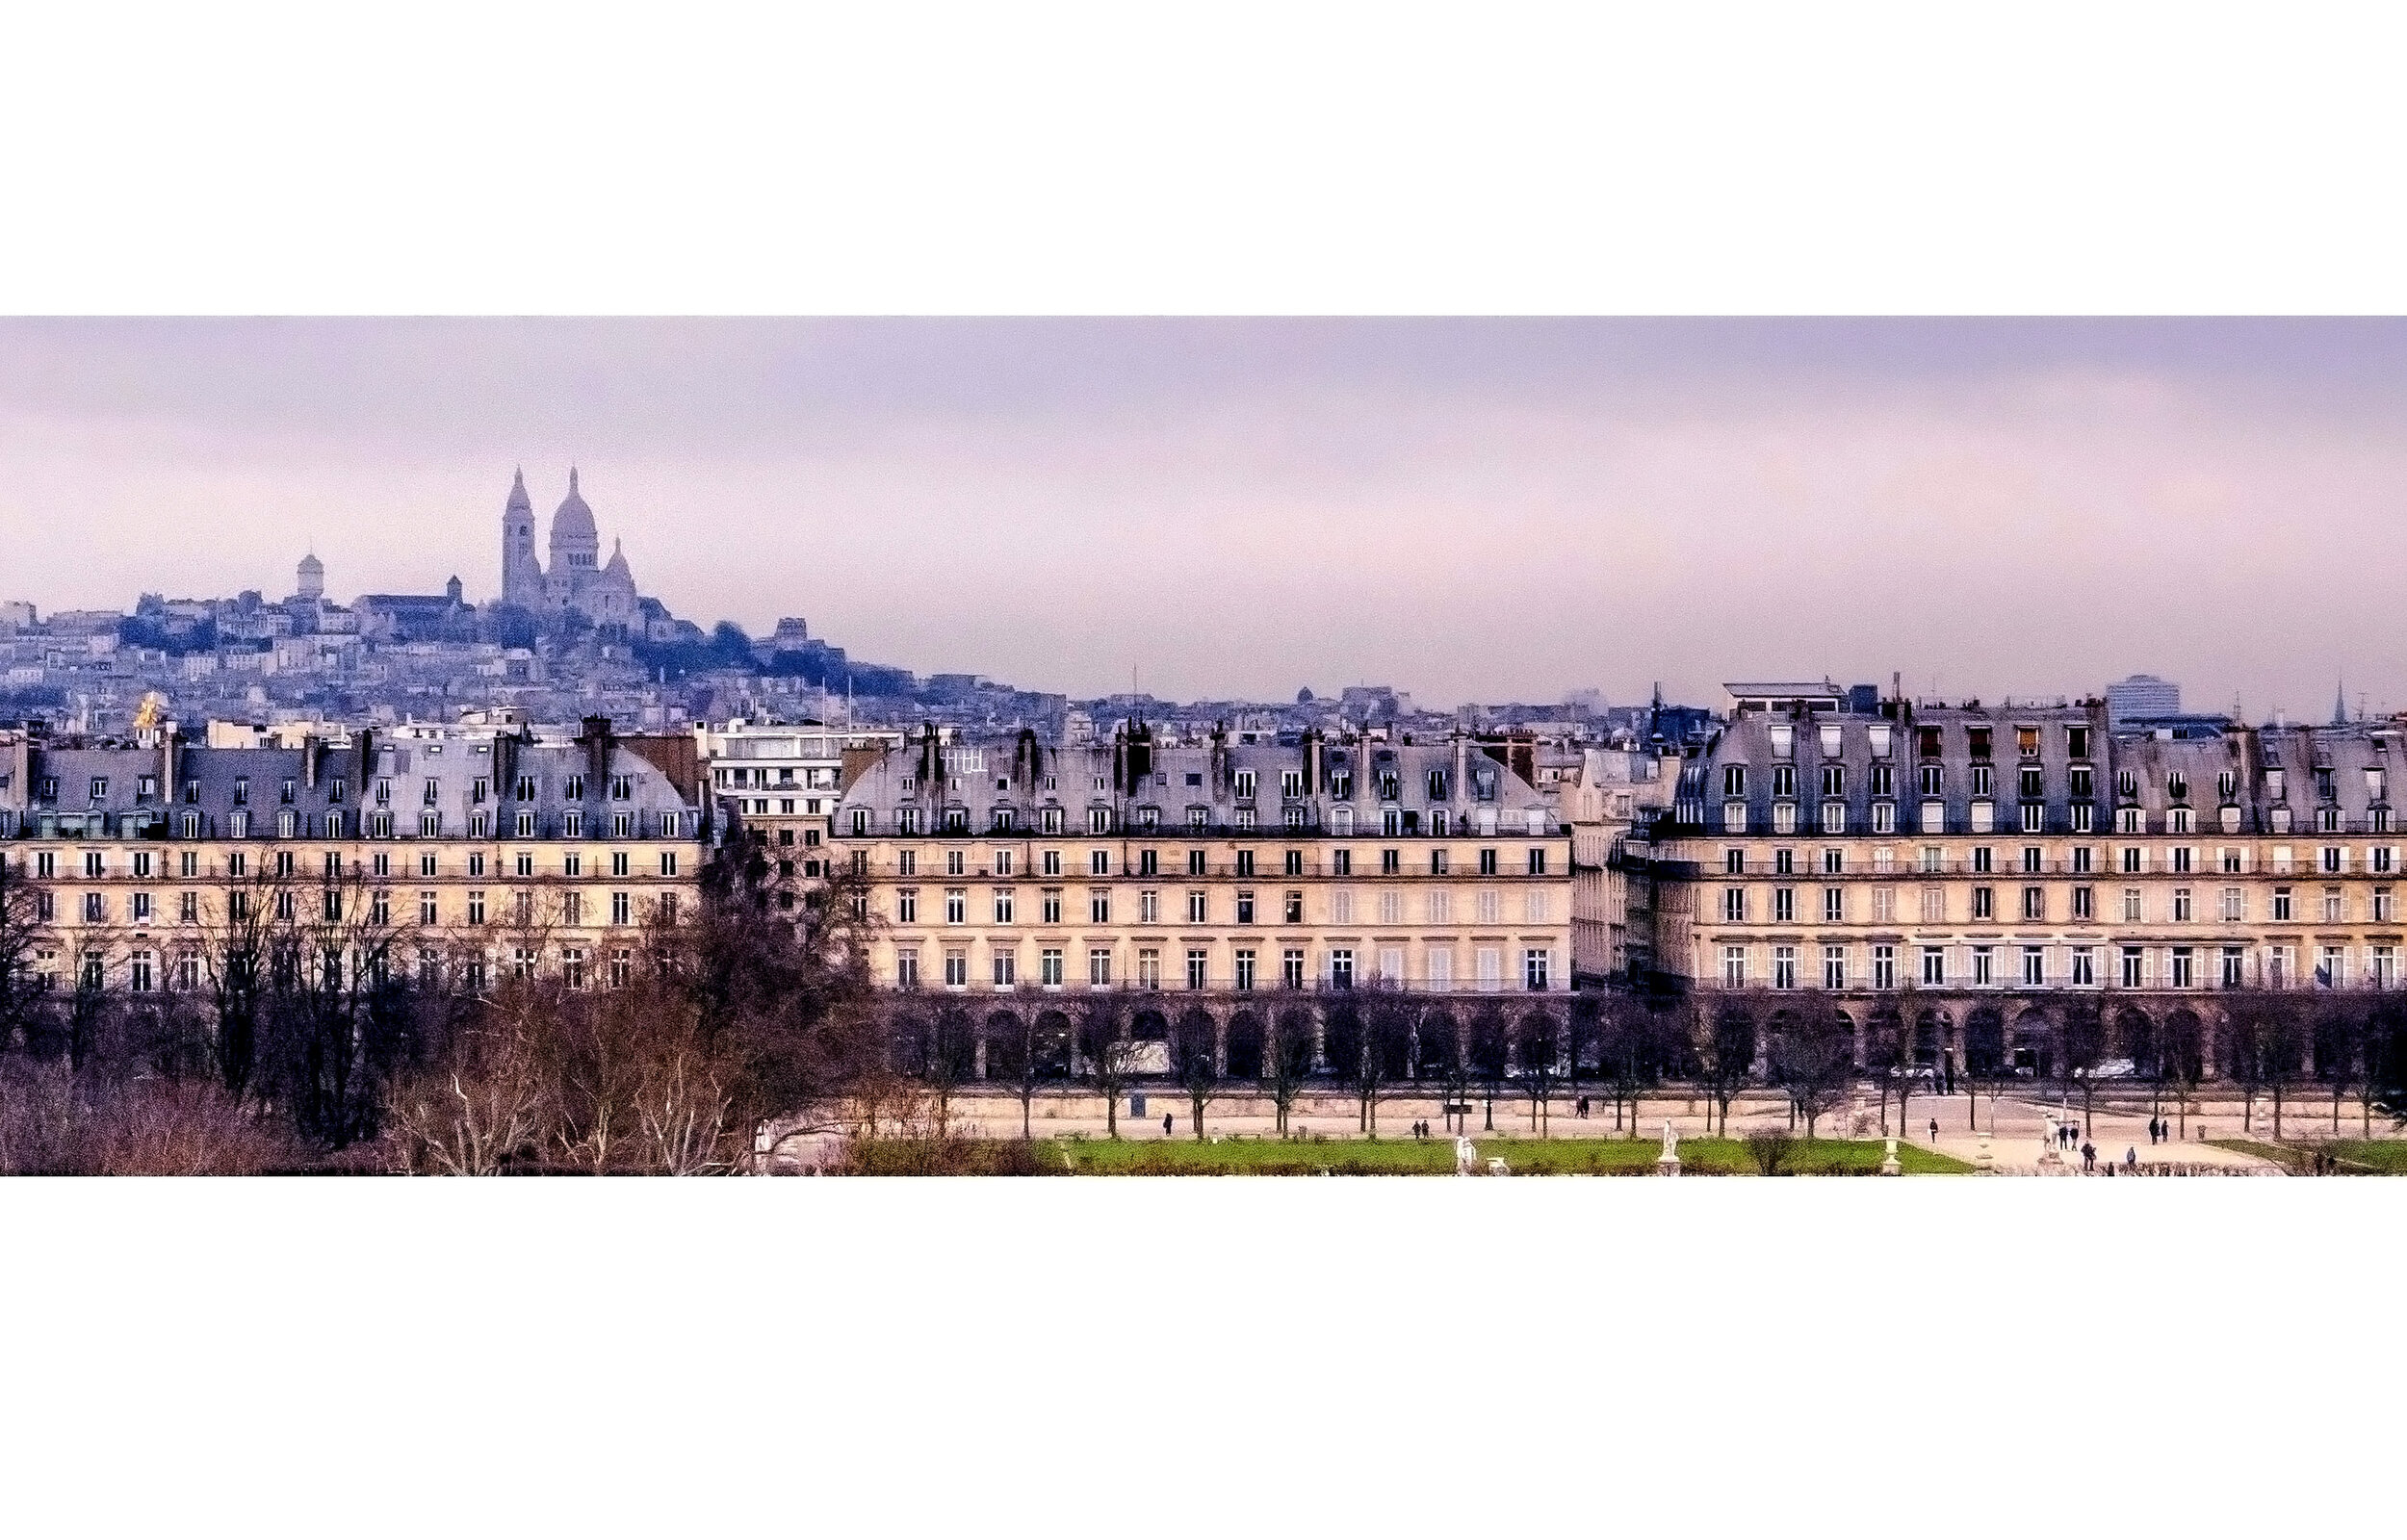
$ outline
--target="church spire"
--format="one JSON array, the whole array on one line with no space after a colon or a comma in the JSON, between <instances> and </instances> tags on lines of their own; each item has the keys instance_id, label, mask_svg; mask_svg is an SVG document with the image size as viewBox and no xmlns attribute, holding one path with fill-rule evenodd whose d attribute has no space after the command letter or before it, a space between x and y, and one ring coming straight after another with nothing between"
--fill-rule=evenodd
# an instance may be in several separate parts
<instances>
[{"instance_id":1,"label":"church spire","mask_svg":"<svg viewBox=\"0 0 2407 1540\"><path fill-rule=\"evenodd\" d=\"M2344 692L2344 682L2336 677L2336 692L2332 722L2334 726L2344 726L2348 719Z\"/></svg>"}]
</instances>

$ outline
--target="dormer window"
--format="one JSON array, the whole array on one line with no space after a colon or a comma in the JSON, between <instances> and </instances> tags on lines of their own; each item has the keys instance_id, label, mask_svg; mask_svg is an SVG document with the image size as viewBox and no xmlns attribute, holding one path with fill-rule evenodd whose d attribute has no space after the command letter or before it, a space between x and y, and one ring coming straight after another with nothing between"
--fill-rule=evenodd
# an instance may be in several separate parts
<instances>
[{"instance_id":1,"label":"dormer window","mask_svg":"<svg viewBox=\"0 0 2407 1540\"><path fill-rule=\"evenodd\" d=\"M2123 769L2116 772L2116 789L2118 798L2128 801L2136 800L2138 787L2136 771L2129 769Z\"/></svg>"},{"instance_id":2,"label":"dormer window","mask_svg":"<svg viewBox=\"0 0 2407 1540\"><path fill-rule=\"evenodd\" d=\"M1792 764L1777 764L1773 767L1772 778L1772 795L1776 798L1793 798L1797 795L1796 777L1796 767Z\"/></svg>"},{"instance_id":3,"label":"dormer window","mask_svg":"<svg viewBox=\"0 0 2407 1540\"><path fill-rule=\"evenodd\" d=\"M248 802L248 778L239 777L234 780L232 800L235 807L246 807Z\"/></svg>"},{"instance_id":4,"label":"dormer window","mask_svg":"<svg viewBox=\"0 0 2407 1540\"><path fill-rule=\"evenodd\" d=\"M2187 802L2188 791L2187 774L2177 771L2167 773L2166 782L2166 789L2168 800L2175 803Z\"/></svg>"},{"instance_id":5,"label":"dormer window","mask_svg":"<svg viewBox=\"0 0 2407 1540\"><path fill-rule=\"evenodd\" d=\"M2023 726L2016 729L2017 745L2019 757L2028 759L2040 757L2040 729L2034 726Z\"/></svg>"},{"instance_id":6,"label":"dormer window","mask_svg":"<svg viewBox=\"0 0 2407 1540\"><path fill-rule=\"evenodd\" d=\"M536 794L536 785L534 778L523 775L516 778L514 792L514 799L523 802L535 800Z\"/></svg>"},{"instance_id":7,"label":"dormer window","mask_svg":"<svg viewBox=\"0 0 2407 1540\"><path fill-rule=\"evenodd\" d=\"M1826 759L1839 757L1843 751L1841 725L1832 723L1821 725L1818 730L1822 756Z\"/></svg>"},{"instance_id":8,"label":"dormer window","mask_svg":"<svg viewBox=\"0 0 2407 1540\"><path fill-rule=\"evenodd\" d=\"M341 778L333 778L328 784L328 801L330 805L340 805L345 801L346 791L346 781Z\"/></svg>"},{"instance_id":9,"label":"dormer window","mask_svg":"<svg viewBox=\"0 0 2407 1540\"><path fill-rule=\"evenodd\" d=\"M2267 769L2265 773L2265 783L2267 796L2273 801L2282 801L2286 794L2286 773L2283 769L2277 767Z\"/></svg>"},{"instance_id":10,"label":"dormer window","mask_svg":"<svg viewBox=\"0 0 2407 1540\"><path fill-rule=\"evenodd\" d=\"M1233 780L1234 795L1240 799L1252 799L1255 796L1256 786L1256 773L1252 769L1236 771Z\"/></svg>"},{"instance_id":11,"label":"dormer window","mask_svg":"<svg viewBox=\"0 0 2407 1540\"><path fill-rule=\"evenodd\" d=\"M584 777L581 774L571 774L565 780L563 787L563 797L569 801L582 801L584 796Z\"/></svg>"},{"instance_id":12,"label":"dormer window","mask_svg":"<svg viewBox=\"0 0 2407 1540\"><path fill-rule=\"evenodd\" d=\"M1917 729L1917 753L1919 758L1935 759L1942 757L1942 730L1936 727L1922 727Z\"/></svg>"},{"instance_id":13,"label":"dormer window","mask_svg":"<svg viewBox=\"0 0 2407 1540\"><path fill-rule=\"evenodd\" d=\"M1984 727L1975 727L1967 729L1968 750L1971 757L1976 760L1987 760L1992 757L1991 739L1991 729Z\"/></svg>"},{"instance_id":14,"label":"dormer window","mask_svg":"<svg viewBox=\"0 0 2407 1540\"><path fill-rule=\"evenodd\" d=\"M156 795L157 783L155 776L144 775L138 777L137 789L137 801L148 800Z\"/></svg>"},{"instance_id":15,"label":"dormer window","mask_svg":"<svg viewBox=\"0 0 2407 1540\"><path fill-rule=\"evenodd\" d=\"M1725 797L1735 798L1744 797L1747 792L1747 767L1743 764L1733 764L1724 767L1723 793Z\"/></svg>"},{"instance_id":16,"label":"dormer window","mask_svg":"<svg viewBox=\"0 0 2407 1540\"><path fill-rule=\"evenodd\" d=\"M1774 758L1786 759L1794 756L1794 727L1788 724L1771 724L1769 733L1772 753Z\"/></svg>"},{"instance_id":17,"label":"dormer window","mask_svg":"<svg viewBox=\"0 0 2407 1540\"><path fill-rule=\"evenodd\" d=\"M279 803L286 805L294 804L297 799L298 782L292 778L285 778L280 784Z\"/></svg>"},{"instance_id":18,"label":"dormer window","mask_svg":"<svg viewBox=\"0 0 2407 1540\"><path fill-rule=\"evenodd\" d=\"M91 777L90 783L90 793L91 801L96 804L106 801L110 783L107 777Z\"/></svg>"}]
</instances>

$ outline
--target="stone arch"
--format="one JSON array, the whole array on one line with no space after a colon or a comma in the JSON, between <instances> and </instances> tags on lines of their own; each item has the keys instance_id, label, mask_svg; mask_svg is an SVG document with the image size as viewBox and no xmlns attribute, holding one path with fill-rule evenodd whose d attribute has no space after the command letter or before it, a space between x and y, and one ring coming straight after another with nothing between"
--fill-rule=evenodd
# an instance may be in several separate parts
<instances>
[{"instance_id":1,"label":"stone arch","mask_svg":"<svg viewBox=\"0 0 2407 1540\"><path fill-rule=\"evenodd\" d=\"M1967 1013L1964 1024L1964 1065L1968 1072L1978 1076L1993 1076L2006 1072L2011 1065L2004 1012L1995 1006L1981 1005Z\"/></svg>"},{"instance_id":2,"label":"stone arch","mask_svg":"<svg viewBox=\"0 0 2407 1540\"><path fill-rule=\"evenodd\" d=\"M1513 1038L1514 1064L1522 1074L1530 1073L1533 1065L1542 1063L1548 1072L1559 1072L1565 1047L1565 1037L1561 1020L1552 1013L1541 1008L1533 1008L1523 1012L1514 1023Z\"/></svg>"},{"instance_id":3,"label":"stone arch","mask_svg":"<svg viewBox=\"0 0 2407 1540\"><path fill-rule=\"evenodd\" d=\"M1170 1031L1169 1018L1163 1011L1149 1006L1136 1010L1131 1016L1127 1035L1132 1040L1167 1042Z\"/></svg>"},{"instance_id":4,"label":"stone arch","mask_svg":"<svg viewBox=\"0 0 2407 1540\"><path fill-rule=\"evenodd\" d=\"M1260 1078L1263 1070L1266 1045L1266 1025L1252 1009L1240 1009L1231 1015L1227 1025L1224 1071L1230 1079L1253 1080Z\"/></svg>"},{"instance_id":5,"label":"stone arch","mask_svg":"<svg viewBox=\"0 0 2407 1540\"><path fill-rule=\"evenodd\" d=\"M2133 1061L2135 1072L2144 1077L2155 1078L2163 1048L2162 1038L2155 1021L2147 1012L2128 1002L2113 1014L2109 1029L2112 1053Z\"/></svg>"},{"instance_id":6,"label":"stone arch","mask_svg":"<svg viewBox=\"0 0 2407 1540\"><path fill-rule=\"evenodd\" d=\"M1860 1071L1868 1057L1861 1025L1855 1016L1847 1009L1833 1009L1830 1014L1836 1032L1836 1038L1846 1057L1846 1068L1851 1072Z\"/></svg>"},{"instance_id":7,"label":"stone arch","mask_svg":"<svg viewBox=\"0 0 2407 1540\"><path fill-rule=\"evenodd\" d=\"M1219 1020L1210 1012L1200 1006L1191 1005L1178 1015L1172 1036L1168 1040L1170 1049L1168 1061L1174 1074L1182 1074L1181 1066L1191 1052L1198 1053L1213 1065L1215 1074L1219 1074L1223 1061Z\"/></svg>"},{"instance_id":8,"label":"stone arch","mask_svg":"<svg viewBox=\"0 0 2407 1540\"><path fill-rule=\"evenodd\" d=\"M1918 1014L1913 1025L1912 1051L1914 1062L1920 1066L1935 1069L1941 1065L1945 1055L1950 1024L1949 1013L1939 1008L1928 1006Z\"/></svg>"},{"instance_id":9,"label":"stone arch","mask_svg":"<svg viewBox=\"0 0 2407 1540\"><path fill-rule=\"evenodd\" d=\"M2011 1019L2007 1043L2010 1060L2016 1074L2046 1081L2052 1077L2059 1056L2057 1026L2049 1012L2034 1004L2027 1006Z\"/></svg>"},{"instance_id":10,"label":"stone arch","mask_svg":"<svg viewBox=\"0 0 2407 1540\"><path fill-rule=\"evenodd\" d=\"M2212 1025L2187 1006L2180 1006L2167 1013L2160 1030L2160 1054L2163 1055L2170 1079L2181 1080L2201 1080L2213 1077L2214 1041Z\"/></svg>"},{"instance_id":11,"label":"stone arch","mask_svg":"<svg viewBox=\"0 0 2407 1540\"><path fill-rule=\"evenodd\" d=\"M1452 1013L1442 1005L1424 1012L1415 1026L1414 1058L1415 1078L1444 1078L1462 1051L1461 1029Z\"/></svg>"}]
</instances>

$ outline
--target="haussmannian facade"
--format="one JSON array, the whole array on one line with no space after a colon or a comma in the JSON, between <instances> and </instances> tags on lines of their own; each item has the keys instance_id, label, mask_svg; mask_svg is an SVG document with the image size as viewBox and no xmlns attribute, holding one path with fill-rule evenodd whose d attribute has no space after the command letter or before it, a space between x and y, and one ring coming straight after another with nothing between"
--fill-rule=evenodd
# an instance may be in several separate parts
<instances>
[{"instance_id":1,"label":"haussmannian facade","mask_svg":"<svg viewBox=\"0 0 2407 1540\"><path fill-rule=\"evenodd\" d=\"M2391 796L2407 734L2397 723L2252 729L2199 720L2110 730L2104 702L1949 706L1886 699L1871 710L1796 705L1740 711L1681 768L1672 814L1655 830L1655 871L1689 893L1654 943L1698 986L1734 989L1823 989L1878 1009L1912 990L1926 1062L1962 1065L1968 1033L1987 1033L2021 1068L2041 1073L2058 1006L2070 995L2111 993L2120 1036L2134 1040L2177 1011L2195 1019L2212 1074L2217 991L2246 988L2394 988L2399 985L2401 837Z\"/></svg>"},{"instance_id":2,"label":"haussmannian facade","mask_svg":"<svg viewBox=\"0 0 2407 1540\"><path fill-rule=\"evenodd\" d=\"M314 738L293 748L190 746L168 726L133 746L60 747L16 733L0 742L0 853L12 881L30 887L39 919L33 971L49 988L93 987L135 993L208 987L213 952L232 925L255 922L305 931L337 956L310 958L310 966L402 968L479 990L505 971L556 973L575 988L610 984L633 968L644 925L687 904L713 834L690 738L614 738L599 721L575 744L539 744L506 733L391 737L364 730L340 742Z\"/></svg>"},{"instance_id":3,"label":"haussmannian facade","mask_svg":"<svg viewBox=\"0 0 2407 1540\"><path fill-rule=\"evenodd\" d=\"M1277 999L1348 1000L1371 992L1562 1009L1569 988L1570 832L1527 782L1466 739L1426 745L1302 737L1294 743L1157 745L1142 727L1097 745L1052 746L1028 733L996 742L920 740L883 755L848 783L831 840L867 886L875 978L898 998L975 1001L981 1031L995 1013L1045 1012L1102 990L1127 998L1134 1038L1160 1039L1173 1015L1204 1009L1226 1029ZM1229 1071L1250 1074L1241 1040Z\"/></svg>"}]
</instances>

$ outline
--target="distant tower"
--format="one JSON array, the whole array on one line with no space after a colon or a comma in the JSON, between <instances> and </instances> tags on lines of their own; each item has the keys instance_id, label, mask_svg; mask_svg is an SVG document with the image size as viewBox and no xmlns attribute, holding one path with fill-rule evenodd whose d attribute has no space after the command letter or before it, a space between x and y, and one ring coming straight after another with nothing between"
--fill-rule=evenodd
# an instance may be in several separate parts
<instances>
[{"instance_id":1,"label":"distant tower","mask_svg":"<svg viewBox=\"0 0 2407 1540\"><path fill-rule=\"evenodd\" d=\"M2336 692L2331 726L2345 726L2349 719L2344 697L2344 684L2336 679Z\"/></svg>"},{"instance_id":2,"label":"distant tower","mask_svg":"<svg viewBox=\"0 0 2407 1540\"><path fill-rule=\"evenodd\" d=\"M297 591L298 599L310 603L317 603L323 599L324 569L323 563L312 552L304 555L297 569Z\"/></svg>"},{"instance_id":3,"label":"distant tower","mask_svg":"<svg viewBox=\"0 0 2407 1540\"><path fill-rule=\"evenodd\" d=\"M532 608L539 605L543 596L543 572L537 556L531 503L524 484L523 470L516 473L504 515L504 536L502 603Z\"/></svg>"}]
</instances>

